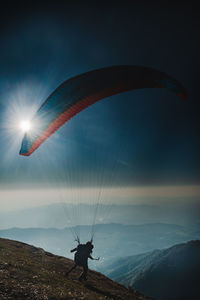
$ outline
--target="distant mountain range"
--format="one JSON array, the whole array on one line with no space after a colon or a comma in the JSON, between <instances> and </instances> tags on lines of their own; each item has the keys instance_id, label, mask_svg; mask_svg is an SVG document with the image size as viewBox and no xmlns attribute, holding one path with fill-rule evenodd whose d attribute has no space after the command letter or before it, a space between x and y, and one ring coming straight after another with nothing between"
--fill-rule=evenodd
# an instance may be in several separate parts
<instances>
[{"instance_id":1,"label":"distant mountain range","mask_svg":"<svg viewBox=\"0 0 200 300\"><path fill-rule=\"evenodd\" d=\"M107 205L103 204L98 206L97 216L95 220L96 224L113 223L118 223L126 225L136 225L154 223L160 223L175 224L190 227L200 228L200 221L198 211L199 211L199 207L194 200L186 203L180 200L179 202L167 203L159 203L155 205L151 204L119 205L109 204ZM85 225L89 225L93 223L94 216L97 206L88 204L81 204L77 205L68 203L58 203L54 204L19 210L0 212L0 229L5 229L15 227L25 228L29 227L34 228L63 228L67 226Z\"/></svg>"},{"instance_id":2,"label":"distant mountain range","mask_svg":"<svg viewBox=\"0 0 200 300\"><path fill-rule=\"evenodd\" d=\"M130 286L135 289L149 296L159 300L180 300L199 299L200 292L199 288L200 270L200 240L190 241L186 243L176 245L167 249L161 250L155 250L147 253L116 259L112 261L112 262L102 269L107 276L126 286Z\"/></svg>"},{"instance_id":3,"label":"distant mountain range","mask_svg":"<svg viewBox=\"0 0 200 300\"><path fill-rule=\"evenodd\" d=\"M73 262L69 259L46 252L43 249L34 247L27 244L0 238L0 259L1 257L0 270L1 275L0 282L0 299L29 300L49 299L54 300L71 299L78 300L82 299L93 300L108 299L125 300L147 300L147 298L141 294L132 290L128 289L97 272L88 270L88 281L80 282L78 279L82 271L79 267L68 277L65 276L66 271L72 267Z\"/></svg>"},{"instance_id":4,"label":"distant mountain range","mask_svg":"<svg viewBox=\"0 0 200 300\"><path fill-rule=\"evenodd\" d=\"M101 260L95 264L92 262L92 267L98 270L99 267L104 265L107 266L107 262L114 258L138 254L157 249L161 249L194 239L198 239L200 235L200 231L186 228L185 227L172 224L158 224L131 225L111 224L104 224L96 225L93 229L95 233L94 238L94 251L95 255L100 256ZM76 244L72 232L79 232L81 237L81 242L86 242L91 236L91 226L79 226L76 228L69 228L61 229L51 228L47 229L41 228L13 228L5 230L0 230L0 237L12 239L35 245L55 254L66 256L71 258L73 257L70 251Z\"/></svg>"}]
</instances>

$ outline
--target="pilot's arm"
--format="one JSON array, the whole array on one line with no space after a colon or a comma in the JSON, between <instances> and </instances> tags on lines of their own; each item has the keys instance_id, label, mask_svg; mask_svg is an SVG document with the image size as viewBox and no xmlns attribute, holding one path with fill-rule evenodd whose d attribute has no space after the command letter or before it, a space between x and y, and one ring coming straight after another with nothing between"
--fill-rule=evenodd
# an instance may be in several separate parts
<instances>
[{"instance_id":1,"label":"pilot's arm","mask_svg":"<svg viewBox=\"0 0 200 300\"><path fill-rule=\"evenodd\" d=\"M71 253L77 251L77 248L75 248L70 251Z\"/></svg>"}]
</instances>

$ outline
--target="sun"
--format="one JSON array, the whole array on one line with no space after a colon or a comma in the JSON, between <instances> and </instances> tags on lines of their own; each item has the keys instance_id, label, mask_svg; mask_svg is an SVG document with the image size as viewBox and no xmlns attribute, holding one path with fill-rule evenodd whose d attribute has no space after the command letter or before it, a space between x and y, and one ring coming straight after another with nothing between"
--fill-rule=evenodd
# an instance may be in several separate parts
<instances>
[{"instance_id":1,"label":"sun","mask_svg":"<svg viewBox=\"0 0 200 300\"><path fill-rule=\"evenodd\" d=\"M26 132L30 131L31 127L31 125L30 121L26 120L22 120L24 121L21 121L19 125L20 129L24 132Z\"/></svg>"}]
</instances>

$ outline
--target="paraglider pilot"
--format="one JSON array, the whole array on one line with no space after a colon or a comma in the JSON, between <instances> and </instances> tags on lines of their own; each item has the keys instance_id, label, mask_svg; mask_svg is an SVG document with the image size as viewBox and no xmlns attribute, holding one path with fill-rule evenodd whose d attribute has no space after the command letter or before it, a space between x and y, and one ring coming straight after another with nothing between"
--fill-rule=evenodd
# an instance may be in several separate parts
<instances>
[{"instance_id":1,"label":"paraglider pilot","mask_svg":"<svg viewBox=\"0 0 200 300\"><path fill-rule=\"evenodd\" d=\"M94 247L91 241L89 241L85 244L81 244L79 243L77 247L71 250L71 252L75 252L74 259L74 265L67 273L66 271L66 276L68 276L77 266L81 266L83 267L83 271L80 277L79 276L79 280L87 280L88 264L88 258L89 258L93 260L99 260L99 258L96 259L91 256L92 250Z\"/></svg>"}]
</instances>

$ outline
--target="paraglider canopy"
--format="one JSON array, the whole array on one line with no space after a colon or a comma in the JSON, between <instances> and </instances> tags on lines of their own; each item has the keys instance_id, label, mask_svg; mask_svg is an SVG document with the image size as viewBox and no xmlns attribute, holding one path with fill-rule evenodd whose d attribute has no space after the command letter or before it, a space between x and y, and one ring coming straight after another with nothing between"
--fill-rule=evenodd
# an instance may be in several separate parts
<instances>
[{"instance_id":1,"label":"paraglider canopy","mask_svg":"<svg viewBox=\"0 0 200 300\"><path fill-rule=\"evenodd\" d=\"M20 155L29 156L47 139L64 124L77 114L89 106L102 99L122 92L139 89L148 88L167 88L181 98L186 99L187 95L186 91L182 85L177 80L158 70L142 66L113 66L88 72L72 78L62 83L47 99L38 110L32 121L36 124L40 124L34 134L26 132L23 139L20 151Z\"/></svg>"}]
</instances>

